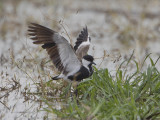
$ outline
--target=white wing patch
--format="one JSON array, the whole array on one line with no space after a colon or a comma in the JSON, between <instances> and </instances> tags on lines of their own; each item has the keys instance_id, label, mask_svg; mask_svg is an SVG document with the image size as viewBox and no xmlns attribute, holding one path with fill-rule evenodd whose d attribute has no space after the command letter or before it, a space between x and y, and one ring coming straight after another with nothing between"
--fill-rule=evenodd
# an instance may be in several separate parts
<instances>
[{"instance_id":1,"label":"white wing patch","mask_svg":"<svg viewBox=\"0 0 160 120\"><path fill-rule=\"evenodd\" d=\"M68 71L67 77L68 76L77 72L78 72L79 68L80 70L81 64L81 63L78 59L74 52L70 46L66 46L66 44L59 44L58 46L59 50L59 54L61 59L61 61L64 67L65 71Z\"/></svg>"},{"instance_id":2,"label":"white wing patch","mask_svg":"<svg viewBox=\"0 0 160 120\"><path fill-rule=\"evenodd\" d=\"M70 75L77 72L80 68L81 67L81 63L77 57L75 53L68 42L65 38L61 36L57 33L58 34L56 34L53 36L56 44L57 44L59 51L60 58L62 63L64 67L64 70L67 71L68 71L68 75Z\"/></svg>"},{"instance_id":3,"label":"white wing patch","mask_svg":"<svg viewBox=\"0 0 160 120\"><path fill-rule=\"evenodd\" d=\"M77 51L78 51L78 49L86 48L84 47L86 46L90 46L90 42L89 37L88 35L87 41L82 42L78 48Z\"/></svg>"},{"instance_id":4,"label":"white wing patch","mask_svg":"<svg viewBox=\"0 0 160 120\"><path fill-rule=\"evenodd\" d=\"M83 29L79 35L76 42L75 43L74 49L75 49L77 55L79 60L81 61L83 57L83 56L87 55L88 49L89 51L90 43L91 40L88 34L88 32L87 28L88 27L84 28Z\"/></svg>"},{"instance_id":5,"label":"white wing patch","mask_svg":"<svg viewBox=\"0 0 160 120\"><path fill-rule=\"evenodd\" d=\"M87 41L82 42L76 51L76 53L79 59L81 60L83 56L85 56L86 55L88 51L90 46L90 41L88 36Z\"/></svg>"}]
</instances>

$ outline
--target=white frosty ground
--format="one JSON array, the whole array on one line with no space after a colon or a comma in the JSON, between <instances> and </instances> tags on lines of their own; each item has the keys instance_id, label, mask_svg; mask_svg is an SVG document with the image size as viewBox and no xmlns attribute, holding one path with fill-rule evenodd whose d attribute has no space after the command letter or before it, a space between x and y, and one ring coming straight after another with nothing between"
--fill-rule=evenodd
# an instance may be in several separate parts
<instances>
[{"instance_id":1,"label":"white frosty ground","mask_svg":"<svg viewBox=\"0 0 160 120\"><path fill-rule=\"evenodd\" d=\"M41 51L40 47L33 45L30 40L26 35L27 27L27 22L38 22L49 27L57 30L68 39L68 37L64 34L64 30L60 24L54 20L60 21L65 27L73 41L75 42L76 38L83 27L87 25L92 41L91 49L89 50L89 54L94 55L95 59L103 56L105 50L108 56L100 66L102 59L96 59L97 67L100 68L108 68L113 74L125 57L129 58L134 48L135 50L135 59L142 61L146 53L153 53L153 58L156 59L160 53L159 47L160 43L160 36L159 32L160 18L157 14L160 10L159 6L160 2L153 2L147 3L143 1L139 2L134 0L127 1L123 0L119 0L119 2L111 0L101 1L97 0L91 1L82 1L69 0L64 2L60 1L48 2L35 2L21 1L16 3L7 1L3 3L3 13L0 12L2 19L0 19L0 55L1 61L0 74L1 72L0 81L0 88L4 87L8 88L12 87L13 81L11 80L16 78L19 81L21 86L20 88L9 93L8 97L0 99L0 102L5 103L6 106L0 103L0 119L9 120L17 119L21 120L36 119L41 119L48 114L42 111L37 112L37 108L39 111L39 104L31 101L24 102L24 97L21 92L28 86L32 92L36 90L32 80L28 76L28 75L37 80L39 75L38 71L41 62L44 58L49 59L45 51ZM22 69L18 69L11 59L12 53L15 60ZM55 75L48 65L45 69L45 74L49 73ZM152 16L142 18L143 12L151 13ZM42 75L42 76L46 82L49 78ZM0 92L0 97L4 95L7 92ZM54 115L49 118L52 119ZM25 56L25 60L23 61L24 56ZM131 68L135 66L132 65Z\"/></svg>"}]
</instances>

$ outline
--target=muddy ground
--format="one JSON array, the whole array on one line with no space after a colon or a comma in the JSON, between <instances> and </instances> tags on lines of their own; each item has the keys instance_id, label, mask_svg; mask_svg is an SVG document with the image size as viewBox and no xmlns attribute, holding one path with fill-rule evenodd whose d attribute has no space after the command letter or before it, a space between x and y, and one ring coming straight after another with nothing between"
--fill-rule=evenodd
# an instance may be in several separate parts
<instances>
[{"instance_id":1,"label":"muddy ground","mask_svg":"<svg viewBox=\"0 0 160 120\"><path fill-rule=\"evenodd\" d=\"M89 0L44 0L46 1L40 0L39 1L33 0L1 0L0 3L0 119L9 120L17 119L22 120L37 119L41 119L45 118L52 119L57 116L50 116L48 113L41 111L44 106L39 102L35 102L37 98L28 98L25 93L27 91L33 92L38 90L34 83L41 81L47 81L51 78L48 76L53 76L57 74L54 67L51 62L47 62L49 58L45 51L39 46L33 45L27 34L27 27L29 22L35 22L44 25L57 31L73 44L78 36L83 27L87 26L92 40L92 42L89 53L94 56L97 68L108 68L111 73L114 72L122 61L128 59L134 50L134 59L137 60L140 66L144 58L147 54L152 53L151 57L156 60L160 54L160 1L156 0ZM135 65L131 65L131 69L134 70ZM69 37L65 35L69 33ZM59 106L55 103L55 107ZM149 64L149 60L146 64ZM159 66L160 62L157 63Z\"/></svg>"}]
</instances>

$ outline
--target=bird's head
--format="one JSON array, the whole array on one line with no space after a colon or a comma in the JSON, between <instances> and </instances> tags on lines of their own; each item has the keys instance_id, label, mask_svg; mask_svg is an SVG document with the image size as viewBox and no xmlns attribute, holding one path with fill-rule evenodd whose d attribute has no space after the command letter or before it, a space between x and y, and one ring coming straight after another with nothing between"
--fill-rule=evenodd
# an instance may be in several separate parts
<instances>
[{"instance_id":1,"label":"bird's head","mask_svg":"<svg viewBox=\"0 0 160 120\"><path fill-rule=\"evenodd\" d=\"M93 65L91 64L97 65L94 63L94 59L93 56L89 55L85 55L82 60L83 65L88 66L89 65Z\"/></svg>"}]
</instances>

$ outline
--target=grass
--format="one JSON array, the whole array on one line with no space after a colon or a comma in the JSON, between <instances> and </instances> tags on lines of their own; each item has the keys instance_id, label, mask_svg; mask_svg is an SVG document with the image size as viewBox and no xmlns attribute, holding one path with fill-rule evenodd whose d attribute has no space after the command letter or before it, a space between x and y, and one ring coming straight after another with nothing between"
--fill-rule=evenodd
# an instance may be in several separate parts
<instances>
[{"instance_id":1,"label":"grass","mask_svg":"<svg viewBox=\"0 0 160 120\"><path fill-rule=\"evenodd\" d=\"M8 114L5 110L9 110L9 114L14 113L19 116L17 112L16 104L13 105L12 97L15 96L15 101L17 101L17 106L21 106L22 103L19 103L18 100L24 100L24 104L32 104L28 101L32 101L35 106L39 105L43 110L55 116L60 119L115 119L119 120L130 119L160 119L159 110L160 102L159 93L160 93L159 72L156 67L156 61L153 61L148 55L146 58L151 61L151 65L147 65L147 67L142 70L140 65L135 61L131 59L122 63L114 75L109 69L103 69L97 70L95 67L95 72L93 76L87 79L79 85L79 101L77 105L77 99L73 97L73 101L69 94L71 85L64 86L64 81L62 80L56 81L57 83L51 81L47 82L50 78L51 75L55 74L53 66L51 62L42 64L47 61L48 56L43 56L39 49L35 51L31 50L32 55L25 53L24 47L18 49L19 44L13 44L20 39L24 42L24 39L20 36L26 36L22 32L18 33L18 39L12 28L16 31L22 31L22 29L26 28L26 21L35 21L37 19L42 23L51 22L51 28L58 28L53 19L58 16L60 17L64 16L65 23L70 23L70 21L74 21L78 15L86 17L88 10L91 11L91 15L87 19L89 20L84 19L83 23L87 23L90 28L95 28L94 31L90 29L91 36L96 40L100 40L104 44L103 40L115 38L123 46L118 46L119 51L123 50L127 50L132 48L136 48L138 57L143 56L143 52L147 53L153 50L154 42L158 42L159 38L159 21L157 21L159 14L155 12L157 9L157 1L143 2L130 1L110 2L115 5L113 7L109 4L108 8L104 11L103 5L98 11L94 6L88 9L81 10L81 8L77 11L72 10L66 11L66 9L55 14L54 8L59 4L59 2L53 3L55 1L33 2L31 3L25 2L26 6L32 4L31 9L39 10L42 15L44 20L41 20L32 16L40 14L30 12L30 14L25 10L28 15L24 14L24 17L18 10L22 7L24 3L17 0L13 4L8 1L7 3L2 0L0 3L0 15L2 19L0 19L1 25L1 34L2 46L4 42L12 44L5 45L7 49L2 50L3 54L2 54L0 62L3 69L0 76L1 81L0 90L1 95L0 98L0 106L4 106L0 114L0 119L5 119ZM103 20L101 16L95 21L92 20L92 12L97 13L94 15L102 14L104 13L106 27L99 27L99 20ZM24 119L28 114L32 117L28 117L28 119L32 119L36 112L32 112L32 109L26 107L19 119ZM8 47L13 49L13 54L15 61L14 59L11 63L8 57ZM136 69L132 74L128 68L130 63L135 63ZM13 9L10 15L4 8L9 5ZM124 4L123 9L116 9L117 3ZM62 6L67 9L70 3L62 2ZM131 9L127 8L142 8L142 11L135 11ZM27 49L32 47L25 41L24 45ZM75 26L80 27L76 22L73 22L70 29ZM114 53L114 48L114 44L110 44L113 48L109 52ZM68 19L70 15L75 14L74 18L74 19ZM19 59L20 56L24 56L23 60ZM23 83L27 84L23 90ZM77 33L72 32L73 36L77 35ZM21 93L21 98L16 96ZM96 4L96 1L89 1ZM7 65L8 70L4 69ZM16 24L16 28L12 26ZM151 50L145 49L149 47ZM17 65L18 69L14 69ZM80 5L80 7L86 7L81 5ZM105 47L106 50L110 48ZM157 50L155 54L159 53ZM10 93L17 93L14 95ZM88 20L93 22L87 22ZM145 24L149 22L151 24ZM123 69L124 65L126 69ZM19 72L22 74L17 74ZM44 103L46 107L43 106ZM10 33L8 37L8 33ZM117 37L113 36L117 35Z\"/></svg>"},{"instance_id":2,"label":"grass","mask_svg":"<svg viewBox=\"0 0 160 120\"><path fill-rule=\"evenodd\" d=\"M22 91L25 98L25 103L29 100L35 102L39 102L40 108L47 113L44 119L49 119L48 113L53 115L57 119L77 119L98 120L100 119L111 120L160 120L160 75L159 71L156 67L160 57L155 61L150 57L150 54L146 56L143 63L141 64L134 60L133 53L129 59L121 63L119 67L115 72L116 73L112 73L107 69L98 69L94 67L95 71L93 75L89 78L80 83L78 87L79 92L77 99L73 94L71 98L70 89L73 89L69 83L68 85L62 80L56 81L47 81L50 77L50 73L44 73L43 69L37 67L36 72L38 69L38 76L33 79L27 71L22 69L16 61L11 57L14 64L32 80L35 85L36 90L30 92L30 87L26 88L24 92ZM44 61L43 67L48 67L48 61ZM150 60L150 65L146 65L145 62L146 60ZM129 68L132 63L136 67ZM34 63L29 61L28 64ZM27 63L26 59L25 61L26 65Z\"/></svg>"},{"instance_id":3,"label":"grass","mask_svg":"<svg viewBox=\"0 0 160 120\"><path fill-rule=\"evenodd\" d=\"M131 57L128 61L124 61L116 72L116 74L112 76L107 68L105 69L97 70L95 67L95 71L92 77L86 80L79 84L78 88L79 92L79 98L73 97L73 98L66 96L67 92L70 91L70 85L62 89L58 98L49 99L48 96L43 97L43 100L47 106L44 110L52 114L57 116L57 118L64 119L83 119L92 120L90 119L98 120L102 119L109 120L147 120L145 119L152 120L156 120L160 119L160 74L155 65L156 65L158 59L155 63L148 55L145 59L150 59L151 63L146 69L142 71L136 61L132 60ZM131 74L127 69L130 62L134 62L137 67L134 73ZM53 91L55 87L53 83L46 84L46 87L51 87ZM59 102L60 109L56 108L54 103L55 101ZM120 68L125 65L124 69ZM77 101L78 98L78 103Z\"/></svg>"}]
</instances>

